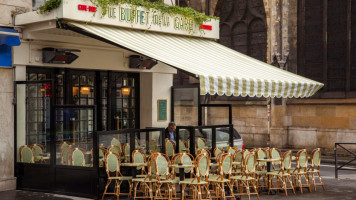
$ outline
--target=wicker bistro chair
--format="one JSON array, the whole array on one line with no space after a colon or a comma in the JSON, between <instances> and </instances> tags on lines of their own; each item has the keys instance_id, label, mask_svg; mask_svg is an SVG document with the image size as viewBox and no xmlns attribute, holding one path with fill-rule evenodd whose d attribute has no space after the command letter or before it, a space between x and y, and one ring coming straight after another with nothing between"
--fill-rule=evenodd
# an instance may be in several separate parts
<instances>
[{"instance_id":1,"label":"wicker bistro chair","mask_svg":"<svg viewBox=\"0 0 356 200\"><path fill-rule=\"evenodd\" d=\"M205 149L207 147L207 143L205 139L200 137L197 137L196 140L196 151L200 150L201 149Z\"/></svg>"},{"instance_id":2,"label":"wicker bistro chair","mask_svg":"<svg viewBox=\"0 0 356 200\"><path fill-rule=\"evenodd\" d=\"M232 197L230 198L235 199L235 196L233 192L233 183L230 178L231 178L232 168L232 164L233 158L230 153L222 153L219 158L219 162L218 173L217 175L209 176L208 182L212 183L212 184L215 189L216 198L220 198L225 199L225 197ZM230 190L230 195L226 196L225 191L225 184L227 185Z\"/></svg>"},{"instance_id":3,"label":"wicker bistro chair","mask_svg":"<svg viewBox=\"0 0 356 200\"><path fill-rule=\"evenodd\" d=\"M194 157L189 153L178 153L173 156L171 160L171 164L177 164L188 165L192 165L194 161ZM190 173L190 177L192 177L193 173L193 168L184 168L184 173ZM175 178L176 174L179 174L179 168L174 168L173 178Z\"/></svg>"},{"instance_id":4,"label":"wicker bistro chair","mask_svg":"<svg viewBox=\"0 0 356 200\"><path fill-rule=\"evenodd\" d=\"M199 149L196 153L197 155L202 154L206 154L209 158L210 159L211 158L211 154L209 150L207 149Z\"/></svg>"},{"instance_id":5,"label":"wicker bistro chair","mask_svg":"<svg viewBox=\"0 0 356 200\"><path fill-rule=\"evenodd\" d=\"M134 191L134 199L140 198L147 199L153 199L153 184L158 180L152 177L154 176L152 175L156 174L156 169L155 164L153 160L153 156L158 153L153 153L148 157L147 162L147 173L145 177L140 177L134 178L132 179ZM142 189L142 195L138 197L137 194L138 191L137 188L140 185Z\"/></svg>"},{"instance_id":6,"label":"wicker bistro chair","mask_svg":"<svg viewBox=\"0 0 356 200\"><path fill-rule=\"evenodd\" d=\"M109 143L112 145L117 146L120 150L121 152L122 150L122 146L120 142L117 138L112 138L111 142Z\"/></svg>"},{"instance_id":7,"label":"wicker bistro chair","mask_svg":"<svg viewBox=\"0 0 356 200\"><path fill-rule=\"evenodd\" d=\"M86 166L86 159L84 150L80 148L76 148L71 151L69 159L70 159L70 165L75 166Z\"/></svg>"},{"instance_id":8,"label":"wicker bistro chair","mask_svg":"<svg viewBox=\"0 0 356 200\"><path fill-rule=\"evenodd\" d=\"M149 143L149 150L153 152L157 152L159 148L159 145L158 140L150 140Z\"/></svg>"},{"instance_id":9,"label":"wicker bistro chair","mask_svg":"<svg viewBox=\"0 0 356 200\"><path fill-rule=\"evenodd\" d=\"M238 150L232 155L233 157L233 162L241 163L238 165L233 165L233 169L232 174L237 175L242 173L243 156L243 154L242 150Z\"/></svg>"},{"instance_id":10,"label":"wicker bistro chair","mask_svg":"<svg viewBox=\"0 0 356 200\"><path fill-rule=\"evenodd\" d=\"M123 146L123 157L124 155L123 161L127 163L130 162L130 153L131 155L130 150L130 145L129 143L125 143Z\"/></svg>"},{"instance_id":11,"label":"wicker bistro chair","mask_svg":"<svg viewBox=\"0 0 356 200\"><path fill-rule=\"evenodd\" d=\"M182 153L187 152L187 148L183 140L181 139L180 138L178 142L179 148L179 153Z\"/></svg>"},{"instance_id":12,"label":"wicker bistro chair","mask_svg":"<svg viewBox=\"0 0 356 200\"><path fill-rule=\"evenodd\" d=\"M135 163L146 163L146 157L145 153L141 150L134 150L132 153L132 162ZM139 175L136 176L138 177L144 177L148 174L147 173L145 170L144 166L139 166L141 167L137 167L137 170L141 170L141 174Z\"/></svg>"},{"instance_id":13,"label":"wicker bistro chair","mask_svg":"<svg viewBox=\"0 0 356 200\"><path fill-rule=\"evenodd\" d=\"M173 142L167 138L165 140L165 154L169 157L170 157L174 156L175 152L175 146L174 142Z\"/></svg>"},{"instance_id":14,"label":"wicker bistro chair","mask_svg":"<svg viewBox=\"0 0 356 200\"><path fill-rule=\"evenodd\" d=\"M325 188L320 175L320 171L321 153L320 148L316 148L318 149L314 149L311 153L310 160L311 160L311 164L307 170L310 175L311 175L312 183L311 183L314 187L314 191L316 191L316 186L320 184L325 192ZM317 174L319 178L319 183L317 183L316 184L314 175Z\"/></svg>"},{"instance_id":15,"label":"wicker bistro chair","mask_svg":"<svg viewBox=\"0 0 356 200\"><path fill-rule=\"evenodd\" d=\"M64 141L62 142L61 143L59 147L60 149L59 148L60 151L64 150L62 149L71 145L69 142Z\"/></svg>"},{"instance_id":16,"label":"wicker bistro chair","mask_svg":"<svg viewBox=\"0 0 356 200\"><path fill-rule=\"evenodd\" d=\"M71 146L73 145L67 145L69 146L64 146L61 152L61 164L64 165L71 165L70 158L71 152L75 149Z\"/></svg>"},{"instance_id":17,"label":"wicker bistro chair","mask_svg":"<svg viewBox=\"0 0 356 200\"><path fill-rule=\"evenodd\" d=\"M29 147L32 149L34 158L34 162L44 162L42 155L44 152L44 147L40 144L34 144Z\"/></svg>"},{"instance_id":18,"label":"wicker bistro chair","mask_svg":"<svg viewBox=\"0 0 356 200\"><path fill-rule=\"evenodd\" d=\"M268 194L270 194L270 190L273 189L277 189L278 193L279 191L279 189L283 189L285 192L286 197L287 195L287 189L292 189L294 194L296 194L295 192L291 178L290 172L291 166L292 156L292 152L289 150L283 154L281 162L281 166L279 170L277 171L267 172L267 176L269 177L269 181ZM274 176L276 179L276 187L273 187L273 182ZM287 187L287 179L289 182L290 187ZM282 187L281 185L282 182Z\"/></svg>"},{"instance_id":19,"label":"wicker bistro chair","mask_svg":"<svg viewBox=\"0 0 356 200\"><path fill-rule=\"evenodd\" d=\"M108 179L105 188L103 195L101 199L103 200L106 194L109 194L116 195L118 200L121 194L130 196L131 198L132 184L132 177L130 176L123 176L120 172L120 166L121 160L120 155L114 152L107 152L105 155L104 163L105 161L105 167ZM120 191L120 187L123 181L128 181L129 185L129 193L121 193ZM109 186L114 180L115 186L114 192L108 193L110 192L107 192Z\"/></svg>"},{"instance_id":20,"label":"wicker bistro chair","mask_svg":"<svg viewBox=\"0 0 356 200\"><path fill-rule=\"evenodd\" d=\"M155 199L172 199L173 197L173 191L175 191L175 183L178 183L178 180L174 180L173 178L173 174L170 173L170 169L169 166L170 162L169 157L164 154L160 153L156 153L152 155L152 160L154 164L155 168L155 176L156 180L155 182L156 190ZM162 193L162 187L165 188Z\"/></svg>"},{"instance_id":21,"label":"wicker bistro chair","mask_svg":"<svg viewBox=\"0 0 356 200\"><path fill-rule=\"evenodd\" d=\"M231 179L235 184L237 188L237 191L239 191L238 195L240 195L240 199L241 199L241 195L248 195L249 200L250 199L250 195L252 194L256 194L258 199L260 200L258 192L256 186L255 172L256 166L257 165L255 153L251 153L243 160L245 168L244 167L241 175L233 176L231 176ZM250 188L251 187L253 187L255 192L251 193ZM243 191L244 187L246 192L244 193Z\"/></svg>"},{"instance_id":22,"label":"wicker bistro chair","mask_svg":"<svg viewBox=\"0 0 356 200\"><path fill-rule=\"evenodd\" d=\"M226 149L226 153L230 153L231 155L235 155L234 154L236 151L235 147L227 147Z\"/></svg>"},{"instance_id":23,"label":"wicker bistro chair","mask_svg":"<svg viewBox=\"0 0 356 200\"><path fill-rule=\"evenodd\" d=\"M224 153L223 149L219 147L216 147L213 152L214 157L217 157L222 151Z\"/></svg>"},{"instance_id":24,"label":"wicker bistro chair","mask_svg":"<svg viewBox=\"0 0 356 200\"><path fill-rule=\"evenodd\" d=\"M269 154L271 159L281 159L281 155L282 155L280 150L277 148L270 148L269 150ZM279 160L277 161L271 162L271 167L272 165L273 170L279 170L280 164L281 166L281 161Z\"/></svg>"},{"instance_id":25,"label":"wicker bistro chair","mask_svg":"<svg viewBox=\"0 0 356 200\"><path fill-rule=\"evenodd\" d=\"M186 147L188 152L190 152L190 139L187 139L186 143L185 141L185 145Z\"/></svg>"},{"instance_id":26,"label":"wicker bistro chair","mask_svg":"<svg viewBox=\"0 0 356 200\"><path fill-rule=\"evenodd\" d=\"M310 193L311 191L311 189L308 174L308 154L306 149L302 149L297 152L296 159L296 168L293 170L291 170L291 174L293 178L294 186L295 187L299 187L300 192L303 193L303 187L307 187ZM305 183L303 183L302 178L303 176L305 180ZM298 181L298 185L297 183Z\"/></svg>"},{"instance_id":27,"label":"wicker bistro chair","mask_svg":"<svg viewBox=\"0 0 356 200\"><path fill-rule=\"evenodd\" d=\"M264 187L268 188L267 187L267 174L266 176L267 170L267 162L263 161L258 161L258 163L256 167L256 175L257 185L259 188ZM267 158L267 153L264 149L260 148L257 148L255 152L256 152L257 159L262 159Z\"/></svg>"},{"instance_id":28,"label":"wicker bistro chair","mask_svg":"<svg viewBox=\"0 0 356 200\"><path fill-rule=\"evenodd\" d=\"M193 193L193 199L199 199L199 200L203 199L202 196L202 186L206 193L206 197L207 199L211 199L208 183L209 170L210 160L207 154L198 154L194 161L195 169L195 174L193 174L193 178L188 178L183 181L180 181L179 184L182 184L182 191L181 200L186 199L184 191L187 186L191 186L190 187Z\"/></svg>"},{"instance_id":29,"label":"wicker bistro chair","mask_svg":"<svg viewBox=\"0 0 356 200\"><path fill-rule=\"evenodd\" d=\"M109 152L113 152L117 154L121 155L122 153L121 149L117 146L115 145L111 145L107 147L107 151Z\"/></svg>"},{"instance_id":30,"label":"wicker bistro chair","mask_svg":"<svg viewBox=\"0 0 356 200\"><path fill-rule=\"evenodd\" d=\"M34 163L35 161L34 157L34 153L30 147L26 145L22 145L24 146L21 146L19 150L20 154L20 162L27 163Z\"/></svg>"},{"instance_id":31,"label":"wicker bistro chair","mask_svg":"<svg viewBox=\"0 0 356 200\"><path fill-rule=\"evenodd\" d=\"M106 149L103 147L99 147L99 167L104 167L105 165L104 160L106 152Z\"/></svg>"}]
</instances>

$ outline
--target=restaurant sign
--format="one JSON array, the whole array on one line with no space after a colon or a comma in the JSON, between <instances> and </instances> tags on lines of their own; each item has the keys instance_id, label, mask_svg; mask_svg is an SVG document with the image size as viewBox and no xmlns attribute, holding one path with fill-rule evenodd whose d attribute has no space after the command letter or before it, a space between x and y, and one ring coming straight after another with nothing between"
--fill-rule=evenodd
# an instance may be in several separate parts
<instances>
[{"instance_id":1,"label":"restaurant sign","mask_svg":"<svg viewBox=\"0 0 356 200\"><path fill-rule=\"evenodd\" d=\"M191 18L185 17L181 15L171 15L166 13L162 13L158 10L126 4L122 4L115 6L109 6L104 15L101 8L97 7L87 0L63 0L63 7L58 9L63 9L63 18L78 21L84 21L89 23L93 23L114 26L138 29L149 31L155 31L167 33L203 37L217 39L219 38L219 21L214 19L199 25Z\"/></svg>"}]
</instances>

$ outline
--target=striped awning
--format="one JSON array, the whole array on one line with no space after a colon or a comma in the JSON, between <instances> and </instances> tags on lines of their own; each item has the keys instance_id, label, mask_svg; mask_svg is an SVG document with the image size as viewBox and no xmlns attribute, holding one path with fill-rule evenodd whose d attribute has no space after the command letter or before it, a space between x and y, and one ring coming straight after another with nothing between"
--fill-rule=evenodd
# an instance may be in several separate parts
<instances>
[{"instance_id":1,"label":"striped awning","mask_svg":"<svg viewBox=\"0 0 356 200\"><path fill-rule=\"evenodd\" d=\"M199 77L200 81L200 89L201 95L209 94L214 95L214 94L231 96L284 97L309 97L318 91L324 84L303 77L275 67L250 57L212 41L206 39L164 34L152 32L89 24L84 23L70 22L69 25L79 28L93 35L98 36L106 40L133 51L160 61L167 64L191 73Z\"/></svg>"}]
</instances>

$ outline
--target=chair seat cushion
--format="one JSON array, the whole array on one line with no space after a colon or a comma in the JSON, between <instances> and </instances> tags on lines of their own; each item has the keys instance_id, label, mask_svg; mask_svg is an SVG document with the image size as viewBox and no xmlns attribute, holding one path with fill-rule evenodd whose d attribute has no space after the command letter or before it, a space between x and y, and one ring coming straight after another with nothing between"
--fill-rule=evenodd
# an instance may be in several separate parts
<instances>
[{"instance_id":1,"label":"chair seat cushion","mask_svg":"<svg viewBox=\"0 0 356 200\"><path fill-rule=\"evenodd\" d=\"M249 176L248 177L240 175L236 176L232 176L231 179L238 180L254 180L254 178Z\"/></svg>"},{"instance_id":2,"label":"chair seat cushion","mask_svg":"<svg viewBox=\"0 0 356 200\"><path fill-rule=\"evenodd\" d=\"M149 178L135 178L131 180L134 182L156 182L158 181L155 179L153 179L150 181Z\"/></svg>"},{"instance_id":3,"label":"chair seat cushion","mask_svg":"<svg viewBox=\"0 0 356 200\"><path fill-rule=\"evenodd\" d=\"M130 176L120 176L118 177L109 177L109 179L116 180L132 180L132 177Z\"/></svg>"},{"instance_id":4,"label":"chair seat cushion","mask_svg":"<svg viewBox=\"0 0 356 200\"><path fill-rule=\"evenodd\" d=\"M261 171L256 171L255 173L258 175L262 175L267 173L267 170L263 170Z\"/></svg>"},{"instance_id":5,"label":"chair seat cushion","mask_svg":"<svg viewBox=\"0 0 356 200\"><path fill-rule=\"evenodd\" d=\"M315 169L311 169L313 168L309 169L308 168L308 172L319 172L319 170Z\"/></svg>"},{"instance_id":6,"label":"chair seat cushion","mask_svg":"<svg viewBox=\"0 0 356 200\"><path fill-rule=\"evenodd\" d=\"M290 172L290 174L296 175L297 174L304 174L308 172L304 171L304 169L301 169L299 173L298 170L294 169L291 169Z\"/></svg>"},{"instance_id":7,"label":"chair seat cushion","mask_svg":"<svg viewBox=\"0 0 356 200\"><path fill-rule=\"evenodd\" d=\"M192 178L188 178L182 181L179 181L179 184L196 184L194 185L201 184L208 184L208 182L202 180L201 179L199 183L197 179L192 180L194 179Z\"/></svg>"},{"instance_id":8,"label":"chair seat cushion","mask_svg":"<svg viewBox=\"0 0 356 200\"><path fill-rule=\"evenodd\" d=\"M290 174L286 172L283 173L278 171L271 171L273 172L269 172L265 173L268 175L281 176L289 176Z\"/></svg>"},{"instance_id":9,"label":"chair seat cushion","mask_svg":"<svg viewBox=\"0 0 356 200\"><path fill-rule=\"evenodd\" d=\"M208 181L211 182L217 182L221 183L226 182L230 182L230 180L225 178L223 179L217 178L219 177L215 177L213 178L209 178Z\"/></svg>"}]
</instances>

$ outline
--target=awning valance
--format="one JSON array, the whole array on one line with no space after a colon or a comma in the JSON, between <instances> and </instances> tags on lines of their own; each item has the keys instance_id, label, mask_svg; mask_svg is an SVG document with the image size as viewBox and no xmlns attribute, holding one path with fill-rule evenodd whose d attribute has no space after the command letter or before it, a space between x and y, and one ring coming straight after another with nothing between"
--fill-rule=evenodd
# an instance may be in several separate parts
<instances>
[{"instance_id":1,"label":"awning valance","mask_svg":"<svg viewBox=\"0 0 356 200\"><path fill-rule=\"evenodd\" d=\"M282 97L309 97L319 90L323 84L280 69L240 53L210 40L198 38L172 35L134 30L81 23L71 22L69 24L94 35L133 51L199 76L200 82L201 95L212 94L233 96Z\"/></svg>"},{"instance_id":2,"label":"awning valance","mask_svg":"<svg viewBox=\"0 0 356 200\"><path fill-rule=\"evenodd\" d=\"M15 30L16 29L11 28L0 27L0 45L4 45L3 44L10 46L16 46L20 45L19 33Z\"/></svg>"}]
</instances>

